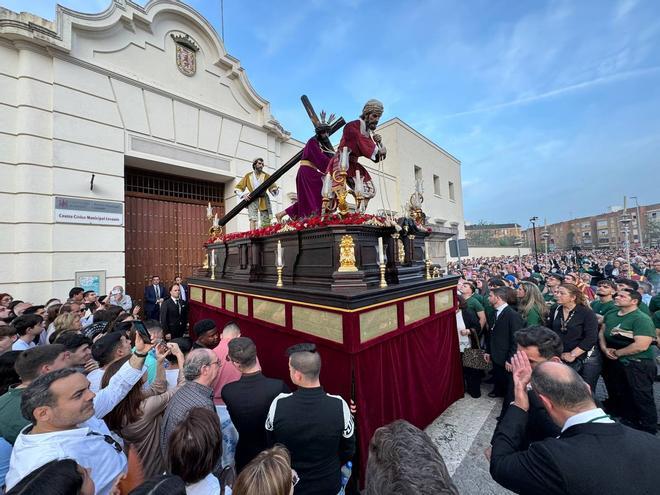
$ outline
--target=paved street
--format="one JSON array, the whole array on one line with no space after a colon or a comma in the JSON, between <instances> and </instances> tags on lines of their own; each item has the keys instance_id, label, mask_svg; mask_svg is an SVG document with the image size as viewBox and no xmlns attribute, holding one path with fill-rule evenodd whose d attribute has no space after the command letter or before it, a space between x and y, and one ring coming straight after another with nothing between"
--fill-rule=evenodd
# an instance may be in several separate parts
<instances>
[{"instance_id":1,"label":"paved street","mask_svg":"<svg viewBox=\"0 0 660 495\"><path fill-rule=\"evenodd\" d=\"M425 430L437 446L460 493L467 495L477 494L482 495L508 494L513 493L496 484L490 476L488 463L483 452L489 445L496 423L495 419L499 414L502 400L490 398L486 395L492 386L482 384L482 398L474 399L467 395L452 405ZM656 404L660 412L660 383L656 382L654 388ZM597 398L602 399L606 397L606 392L601 379L597 389Z\"/></svg>"}]
</instances>

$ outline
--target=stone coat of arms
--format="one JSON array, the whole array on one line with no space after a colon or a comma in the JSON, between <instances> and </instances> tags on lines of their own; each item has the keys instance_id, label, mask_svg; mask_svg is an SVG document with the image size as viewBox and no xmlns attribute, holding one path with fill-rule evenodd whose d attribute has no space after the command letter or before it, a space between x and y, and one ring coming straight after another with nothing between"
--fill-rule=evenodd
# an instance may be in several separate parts
<instances>
[{"instance_id":1,"label":"stone coat of arms","mask_svg":"<svg viewBox=\"0 0 660 495\"><path fill-rule=\"evenodd\" d=\"M185 76L193 76L196 71L196 53L199 49L197 45L189 36L180 34L174 35L173 33L172 37L174 40L176 49L175 54L177 67Z\"/></svg>"}]
</instances>

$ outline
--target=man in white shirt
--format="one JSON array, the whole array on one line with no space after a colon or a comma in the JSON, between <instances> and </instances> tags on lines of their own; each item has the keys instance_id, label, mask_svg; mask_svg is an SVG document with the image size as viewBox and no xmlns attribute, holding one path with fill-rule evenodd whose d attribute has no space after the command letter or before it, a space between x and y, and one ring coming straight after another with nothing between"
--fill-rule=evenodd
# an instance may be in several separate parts
<instances>
[{"instance_id":1,"label":"man in white shirt","mask_svg":"<svg viewBox=\"0 0 660 495\"><path fill-rule=\"evenodd\" d=\"M91 350L93 359L98 362L99 368L92 371L87 375L90 385L90 390L95 393L101 389L100 385L105 370L109 364L131 353L131 342L120 332L113 332L103 336L93 343Z\"/></svg>"},{"instance_id":2,"label":"man in white shirt","mask_svg":"<svg viewBox=\"0 0 660 495\"><path fill-rule=\"evenodd\" d=\"M36 346L35 341L38 341L40 335L44 330L44 322L43 317L35 314L30 314L17 317L11 324L15 328L19 338L12 344L12 350L17 351L27 350Z\"/></svg>"},{"instance_id":3,"label":"man in white shirt","mask_svg":"<svg viewBox=\"0 0 660 495\"><path fill-rule=\"evenodd\" d=\"M32 471L52 460L62 458L71 458L83 467L89 468L98 494L108 494L117 478L126 470L127 460L119 443L114 439L102 418L116 406L142 377L144 373L143 364L151 345L144 343L138 335L136 339L136 350L128 361L113 377L109 385L96 394L89 390L89 380L76 369L68 368L51 372L36 379L23 393L21 408L22 415L32 422L17 437L11 457L10 468L6 478L7 490Z\"/></svg>"}]
</instances>

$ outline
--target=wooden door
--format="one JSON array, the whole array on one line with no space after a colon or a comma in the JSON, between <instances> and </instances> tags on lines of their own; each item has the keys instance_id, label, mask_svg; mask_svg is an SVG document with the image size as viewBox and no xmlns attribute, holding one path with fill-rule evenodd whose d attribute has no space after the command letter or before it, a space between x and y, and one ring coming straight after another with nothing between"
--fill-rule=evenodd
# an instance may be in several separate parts
<instances>
[{"instance_id":1,"label":"wooden door","mask_svg":"<svg viewBox=\"0 0 660 495\"><path fill-rule=\"evenodd\" d=\"M165 287L172 283L176 275L180 275L185 279L193 274L193 269L202 265L205 252L203 244L207 239L210 221L206 219L206 207L209 201L221 217L224 213L222 198L223 185L170 176L158 176L152 179L147 172L127 170L125 206L125 257L126 291L136 304L143 306L143 291L153 275L158 275Z\"/></svg>"}]
</instances>

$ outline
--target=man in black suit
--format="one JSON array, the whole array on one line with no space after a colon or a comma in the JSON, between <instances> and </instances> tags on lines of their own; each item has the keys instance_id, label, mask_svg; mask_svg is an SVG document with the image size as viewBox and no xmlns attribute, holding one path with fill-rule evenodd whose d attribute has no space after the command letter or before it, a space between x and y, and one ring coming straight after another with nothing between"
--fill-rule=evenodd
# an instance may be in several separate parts
<instances>
[{"instance_id":1,"label":"man in black suit","mask_svg":"<svg viewBox=\"0 0 660 495\"><path fill-rule=\"evenodd\" d=\"M513 334L525 326L521 315L507 304L510 289L505 287L498 287L490 291L488 299L496 312L495 320L487 340L487 350L486 359L492 361L494 386L493 391L487 395L491 397L505 397L508 388L508 384L511 380L510 369L511 371L510 359L516 351L516 343Z\"/></svg>"},{"instance_id":2,"label":"man in black suit","mask_svg":"<svg viewBox=\"0 0 660 495\"><path fill-rule=\"evenodd\" d=\"M151 285L146 286L144 290L144 297L145 315L146 319L151 319L158 320L160 316L160 306L163 301L168 295L166 289L160 282L160 277L156 275L152 277Z\"/></svg>"},{"instance_id":3,"label":"man in black suit","mask_svg":"<svg viewBox=\"0 0 660 495\"><path fill-rule=\"evenodd\" d=\"M163 301L160 307L160 323L167 340L182 337L185 332L186 328L184 317L186 303L180 300L180 289L178 284L172 284L169 289L170 297Z\"/></svg>"},{"instance_id":4,"label":"man in black suit","mask_svg":"<svg viewBox=\"0 0 660 495\"><path fill-rule=\"evenodd\" d=\"M241 471L257 454L268 447L266 431L264 427L270 406L274 399L281 393L290 393L289 388L283 381L266 377L262 374L257 358L256 346L252 340L246 337L238 337L231 340L228 345L228 356L229 362L222 365L233 366L241 373L241 378L237 381L229 383L222 388L221 394L233 423L239 434L235 458L237 472Z\"/></svg>"},{"instance_id":5,"label":"man in black suit","mask_svg":"<svg viewBox=\"0 0 660 495\"><path fill-rule=\"evenodd\" d=\"M523 494L615 495L630 493L651 495L658 492L656 471L660 461L660 439L647 433L634 430L615 422L594 404L590 388L574 370L562 363L546 362L539 364L533 371L525 353L519 351L512 359L515 399L499 426L494 438L490 470L493 479L509 490ZM530 383L554 422L563 427L560 436L532 443L526 451L523 446L529 406L527 388Z\"/></svg>"},{"instance_id":6,"label":"man in black suit","mask_svg":"<svg viewBox=\"0 0 660 495\"><path fill-rule=\"evenodd\" d=\"M184 321L187 326L188 320L188 310L189 296L190 294L188 284L184 283L181 276L177 275L174 280L174 283L179 285L180 289L180 298L183 303L185 303Z\"/></svg>"},{"instance_id":7,"label":"man in black suit","mask_svg":"<svg viewBox=\"0 0 660 495\"><path fill-rule=\"evenodd\" d=\"M529 361L532 369L544 362L554 362L561 363L561 354L563 350L563 344L561 339L554 331L542 326L532 326L516 332L514 336L517 346L517 350L523 352ZM561 430L553 421L541 402L535 391L527 389L529 403L526 444L552 437L557 437ZM511 400L515 397L512 383Z\"/></svg>"},{"instance_id":8,"label":"man in black suit","mask_svg":"<svg viewBox=\"0 0 660 495\"><path fill-rule=\"evenodd\" d=\"M563 344L560 337L553 331L545 327L539 326L532 326L516 332L514 336L517 346L517 350L525 353L533 369L540 364L548 361L561 362L561 354L563 350ZM561 430L551 419L536 393L528 388L527 392L529 404L527 425L524 438L520 444L525 448L532 442L558 436ZM509 402L514 399L513 382L510 390L507 394ZM486 455L489 460L492 454L492 448L487 448ZM497 428L493 435L493 440L497 432Z\"/></svg>"}]
</instances>

